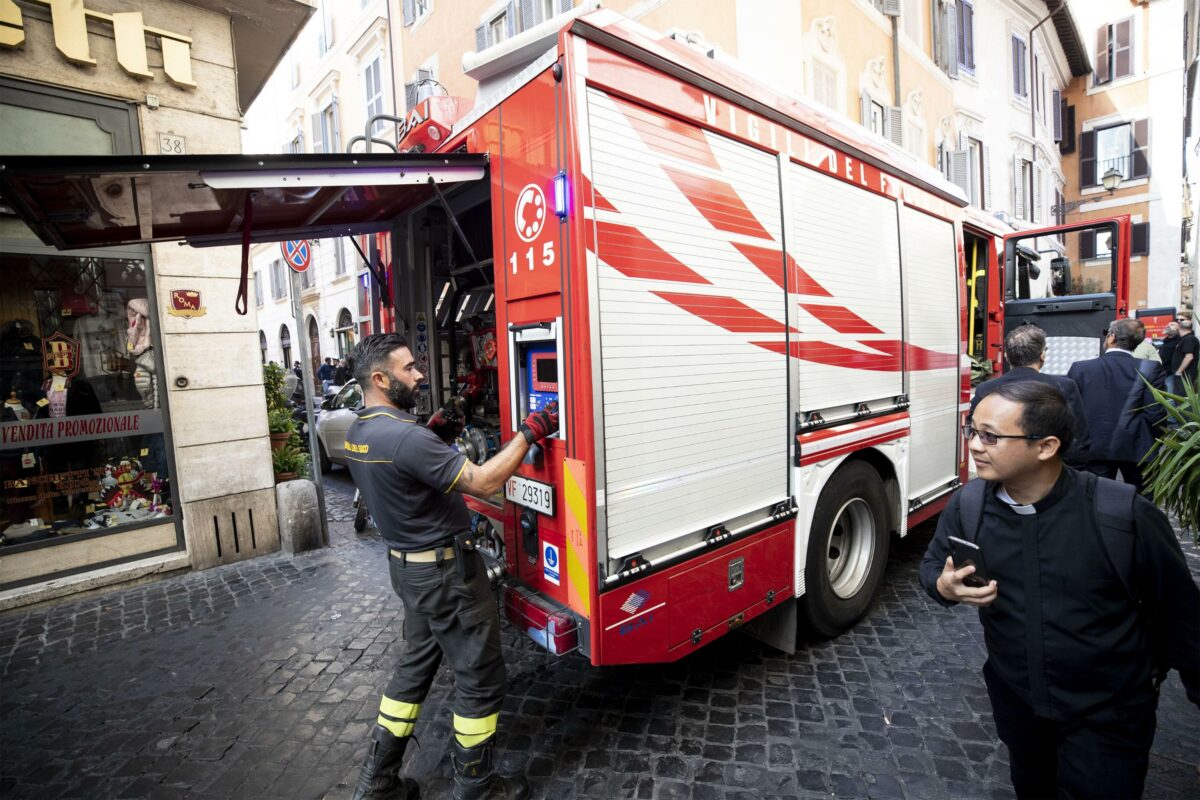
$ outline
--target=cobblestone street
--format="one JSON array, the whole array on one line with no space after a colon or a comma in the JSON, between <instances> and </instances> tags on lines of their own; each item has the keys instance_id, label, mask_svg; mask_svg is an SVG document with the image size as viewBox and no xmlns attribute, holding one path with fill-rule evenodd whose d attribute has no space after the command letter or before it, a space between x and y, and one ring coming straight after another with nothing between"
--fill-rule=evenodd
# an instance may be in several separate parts
<instances>
[{"instance_id":1,"label":"cobblestone street","mask_svg":"<svg viewBox=\"0 0 1200 800\"><path fill-rule=\"evenodd\" d=\"M354 537L345 479L335 473L328 500L333 548L292 558L279 555L0 616L0 674L3 679L0 796L17 798L102 797L305 798L348 797L385 678L400 648L401 605L389 588L382 542L376 536ZM792 657L736 635L725 638L674 665L597 669L574 657L554 658L505 627L511 689L502 722L503 767L528 771L537 797L740 798L1010 798L1005 749L997 742L979 669L985 653L975 613L937 608L917 587L916 566L933 529L926 524L895 545L884 589L866 621L834 642L808 642ZM1187 703L1176 675L1163 691L1147 797L1199 797L1200 711ZM408 770L417 779L448 775L449 677L444 669L423 712ZM1200 574L1200 556L1185 543L1194 574Z\"/></svg>"}]
</instances>

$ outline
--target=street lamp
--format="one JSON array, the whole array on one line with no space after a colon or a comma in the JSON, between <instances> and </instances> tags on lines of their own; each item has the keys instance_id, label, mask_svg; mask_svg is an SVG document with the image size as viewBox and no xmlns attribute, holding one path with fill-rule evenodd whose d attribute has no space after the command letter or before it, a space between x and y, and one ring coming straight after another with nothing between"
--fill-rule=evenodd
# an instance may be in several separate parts
<instances>
[{"instance_id":1,"label":"street lamp","mask_svg":"<svg viewBox=\"0 0 1200 800\"><path fill-rule=\"evenodd\" d=\"M1123 179L1123 173L1114 167L1110 167L1102 177L1102 184L1107 191L1111 194L1119 187Z\"/></svg>"},{"instance_id":2,"label":"street lamp","mask_svg":"<svg viewBox=\"0 0 1200 800\"><path fill-rule=\"evenodd\" d=\"M1124 176L1122 172L1114 167L1110 167L1103 175L1101 181L1103 187L1111 195L1119 188ZM1093 202L1094 198L1088 197L1056 204L1050 208L1051 213L1066 215L1076 210L1086 203Z\"/></svg>"}]
</instances>

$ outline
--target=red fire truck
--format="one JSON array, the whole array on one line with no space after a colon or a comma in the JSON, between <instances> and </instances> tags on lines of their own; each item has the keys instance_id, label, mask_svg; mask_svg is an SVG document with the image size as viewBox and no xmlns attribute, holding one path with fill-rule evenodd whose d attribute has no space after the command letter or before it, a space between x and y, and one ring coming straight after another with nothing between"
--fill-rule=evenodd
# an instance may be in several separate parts
<instances>
[{"instance_id":1,"label":"red fire truck","mask_svg":"<svg viewBox=\"0 0 1200 800\"><path fill-rule=\"evenodd\" d=\"M558 400L562 430L527 459L500 498L470 501L480 541L501 566L504 615L554 654L579 651L595 665L673 661L742 626L784 650L793 650L798 621L828 636L847 629L865 613L881 581L891 538L937 513L969 473L961 435L973 362L997 368L1005 328L1033 321L1049 333L1051 372L1097 353L1106 323L1127 313L1128 218L1019 233L968 206L962 192L937 173L865 130L769 88L739 71L606 10L573 19L554 32L543 55L513 69L469 111L453 99L427 99L403 121L399 154L0 159L0 189L43 240L65 248L180 239L197 246L242 244L244 262L250 242L350 235L370 239L370 289L379 302L364 328L397 327L408 336L426 378L422 411L459 397L469 418L458 446L477 462L490 456L528 411Z\"/></svg>"}]
</instances>

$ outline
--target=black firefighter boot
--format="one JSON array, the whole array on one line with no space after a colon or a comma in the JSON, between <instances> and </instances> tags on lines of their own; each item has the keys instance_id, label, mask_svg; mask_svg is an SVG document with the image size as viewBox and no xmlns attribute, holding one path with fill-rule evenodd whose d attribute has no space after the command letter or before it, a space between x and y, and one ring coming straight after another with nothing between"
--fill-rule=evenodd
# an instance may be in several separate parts
<instances>
[{"instance_id":1,"label":"black firefighter boot","mask_svg":"<svg viewBox=\"0 0 1200 800\"><path fill-rule=\"evenodd\" d=\"M495 736L472 748L463 747L455 738L453 745L453 762L455 770L453 800L521 800L529 795L529 784L523 776L500 776L493 772L493 753Z\"/></svg>"},{"instance_id":2,"label":"black firefighter boot","mask_svg":"<svg viewBox=\"0 0 1200 800\"><path fill-rule=\"evenodd\" d=\"M402 759L410 737L397 737L381 725L376 724L371 731L371 743L353 795L353 800L418 800L419 788L415 780L398 776Z\"/></svg>"}]
</instances>

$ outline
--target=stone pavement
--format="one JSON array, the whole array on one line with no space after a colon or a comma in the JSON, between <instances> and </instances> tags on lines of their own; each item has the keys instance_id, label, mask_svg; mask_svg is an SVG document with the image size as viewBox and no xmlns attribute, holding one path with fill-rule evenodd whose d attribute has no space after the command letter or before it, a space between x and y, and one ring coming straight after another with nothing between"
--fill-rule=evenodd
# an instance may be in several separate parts
<instances>
[{"instance_id":1,"label":"stone pavement","mask_svg":"<svg viewBox=\"0 0 1200 800\"><path fill-rule=\"evenodd\" d=\"M82 797L347 798L386 676L400 647L401 606L388 585L382 542L376 536L354 537L344 481L330 490L332 548L296 557L274 556L0 616L0 796L16 798ZM504 635L511 689L502 720L503 767L528 771L537 797L660 798L1010 798L1004 747L997 742L979 669L985 654L976 615L964 609L941 610L916 586L915 569L933 528L926 524L895 546L882 595L866 620L836 641L808 643L790 658L741 636L728 636L676 664L598 669L575 657L553 658L510 629ZM1199 797L1200 717L1174 676L1164 688L1147 797ZM450 676L443 670L425 707L407 770L419 779L448 774ZM1187 543L1193 573L1200 576L1200 555Z\"/></svg>"}]
</instances>

